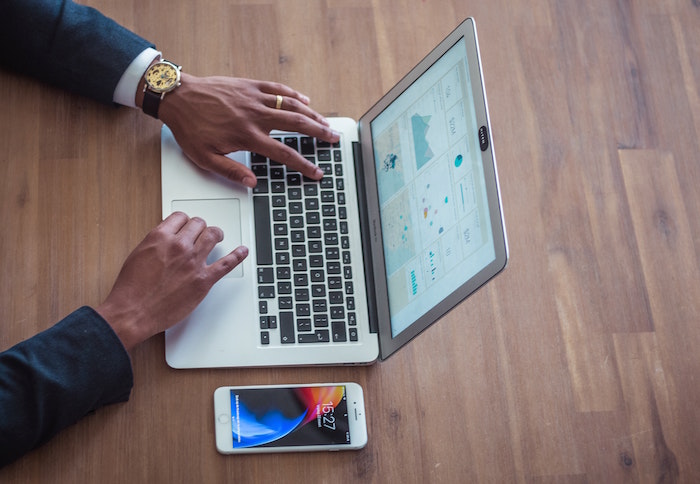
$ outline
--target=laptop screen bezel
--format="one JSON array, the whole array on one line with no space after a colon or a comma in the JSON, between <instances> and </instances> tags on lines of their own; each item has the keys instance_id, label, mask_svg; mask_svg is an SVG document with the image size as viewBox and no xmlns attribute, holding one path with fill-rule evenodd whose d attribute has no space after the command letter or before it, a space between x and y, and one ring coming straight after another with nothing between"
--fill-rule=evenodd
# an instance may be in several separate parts
<instances>
[{"instance_id":1,"label":"laptop screen bezel","mask_svg":"<svg viewBox=\"0 0 700 484\"><path fill-rule=\"evenodd\" d=\"M359 123L366 202L366 229L365 239L369 245L364 252L366 257L371 257L368 276L374 280L369 286L375 290L376 314L370 314L370 318L374 318L378 329L380 345L380 359L385 359L407 343L491 279L506 266L508 257L507 241L501 205L500 194L485 91L475 23L473 18L467 18L368 111L360 118ZM402 331L392 338L392 332L381 223L371 126L374 119L461 39L465 40L469 73L471 78L473 95L478 126L486 126L489 140L488 147L482 154L487 195L495 253L494 260Z\"/></svg>"}]
</instances>

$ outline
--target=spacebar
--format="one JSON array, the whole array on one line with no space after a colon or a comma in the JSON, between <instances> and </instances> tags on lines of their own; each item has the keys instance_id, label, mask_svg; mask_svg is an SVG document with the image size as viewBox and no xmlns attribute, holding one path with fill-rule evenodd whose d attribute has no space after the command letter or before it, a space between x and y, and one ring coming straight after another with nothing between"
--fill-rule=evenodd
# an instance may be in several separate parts
<instances>
[{"instance_id":1,"label":"spacebar","mask_svg":"<svg viewBox=\"0 0 700 484\"><path fill-rule=\"evenodd\" d=\"M254 196L253 200L255 223L255 231L257 262L258 265L271 265L273 261L272 250L272 241L270 217L269 206L269 198L265 196Z\"/></svg>"}]
</instances>

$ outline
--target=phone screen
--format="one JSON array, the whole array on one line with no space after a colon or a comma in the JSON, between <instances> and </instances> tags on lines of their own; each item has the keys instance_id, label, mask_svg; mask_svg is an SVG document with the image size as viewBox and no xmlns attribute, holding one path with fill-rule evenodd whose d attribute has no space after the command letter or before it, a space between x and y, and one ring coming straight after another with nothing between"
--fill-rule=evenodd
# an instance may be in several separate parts
<instances>
[{"instance_id":1,"label":"phone screen","mask_svg":"<svg viewBox=\"0 0 700 484\"><path fill-rule=\"evenodd\" d=\"M345 386L310 386L309 387L275 388L232 389L230 393L233 448L299 446L351 444Z\"/></svg>"}]
</instances>

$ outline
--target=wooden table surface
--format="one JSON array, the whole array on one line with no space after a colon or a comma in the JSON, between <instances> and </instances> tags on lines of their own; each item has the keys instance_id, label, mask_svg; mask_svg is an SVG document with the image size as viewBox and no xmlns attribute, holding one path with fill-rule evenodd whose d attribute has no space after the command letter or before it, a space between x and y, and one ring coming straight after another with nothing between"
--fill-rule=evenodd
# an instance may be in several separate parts
<instances>
[{"instance_id":1,"label":"wooden table surface","mask_svg":"<svg viewBox=\"0 0 700 484\"><path fill-rule=\"evenodd\" d=\"M319 112L358 117L467 15L475 17L479 32L512 259L506 271L389 360L367 367L173 371L165 364L162 334L132 352L135 385L130 402L99 410L0 473L0 482L104 483L325 482L700 482L700 27L700 5L692 0L518 0L256 0L89 0L90 4L156 43L167 57L197 75L221 74L281 81L307 93ZM4 349L48 327L82 304L96 305L106 296L126 255L160 219L159 123L131 109L112 109L1 70L0 75L0 255L0 348ZM357 452L224 457L214 447L212 393L220 385L339 381L355 380L365 387L369 420L369 446Z\"/></svg>"}]
</instances>

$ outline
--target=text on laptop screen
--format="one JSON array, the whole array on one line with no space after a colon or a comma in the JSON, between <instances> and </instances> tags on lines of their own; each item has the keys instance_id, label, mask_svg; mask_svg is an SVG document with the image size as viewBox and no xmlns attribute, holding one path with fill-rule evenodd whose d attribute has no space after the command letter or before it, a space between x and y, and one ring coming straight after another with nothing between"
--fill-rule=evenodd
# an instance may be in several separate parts
<instances>
[{"instance_id":1,"label":"text on laptop screen","mask_svg":"<svg viewBox=\"0 0 700 484\"><path fill-rule=\"evenodd\" d=\"M495 254L474 103L467 62L465 40L461 39L370 123L374 150L392 333L395 337L442 300L495 260Z\"/></svg>"}]
</instances>

